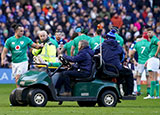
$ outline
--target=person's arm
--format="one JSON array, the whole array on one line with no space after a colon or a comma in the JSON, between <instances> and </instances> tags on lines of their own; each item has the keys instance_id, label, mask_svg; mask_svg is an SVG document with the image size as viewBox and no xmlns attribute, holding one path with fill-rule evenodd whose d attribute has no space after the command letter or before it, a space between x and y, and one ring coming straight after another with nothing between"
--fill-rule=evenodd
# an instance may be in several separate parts
<instances>
[{"instance_id":1,"label":"person's arm","mask_svg":"<svg viewBox=\"0 0 160 115\"><path fill-rule=\"evenodd\" d=\"M82 53L79 54L75 56L68 56L64 54L63 57L67 60L71 62L78 62L82 61L86 59L86 54Z\"/></svg>"},{"instance_id":2,"label":"person's arm","mask_svg":"<svg viewBox=\"0 0 160 115\"><path fill-rule=\"evenodd\" d=\"M66 50L64 47L60 50L60 54L65 54Z\"/></svg>"},{"instance_id":3,"label":"person's arm","mask_svg":"<svg viewBox=\"0 0 160 115\"><path fill-rule=\"evenodd\" d=\"M126 53L125 52L123 48L121 46L122 52L120 56L120 60L122 64L123 63L125 58Z\"/></svg>"},{"instance_id":4,"label":"person's arm","mask_svg":"<svg viewBox=\"0 0 160 115\"><path fill-rule=\"evenodd\" d=\"M5 59L8 52L8 49L4 47L1 55L1 64L3 67Z\"/></svg>"},{"instance_id":5,"label":"person's arm","mask_svg":"<svg viewBox=\"0 0 160 115\"><path fill-rule=\"evenodd\" d=\"M136 51L134 48L133 50L129 50L129 56L132 60L134 57L134 55Z\"/></svg>"},{"instance_id":6,"label":"person's arm","mask_svg":"<svg viewBox=\"0 0 160 115\"><path fill-rule=\"evenodd\" d=\"M75 46L72 46L71 49L71 56L73 56L73 51L74 53Z\"/></svg>"},{"instance_id":7,"label":"person's arm","mask_svg":"<svg viewBox=\"0 0 160 115\"><path fill-rule=\"evenodd\" d=\"M34 43L30 46L36 49L44 48L42 47L45 45L41 44L38 44Z\"/></svg>"},{"instance_id":8,"label":"person's arm","mask_svg":"<svg viewBox=\"0 0 160 115\"><path fill-rule=\"evenodd\" d=\"M160 52L160 40L157 44L158 46L157 50L155 54L155 57L158 57L158 53Z\"/></svg>"}]
</instances>

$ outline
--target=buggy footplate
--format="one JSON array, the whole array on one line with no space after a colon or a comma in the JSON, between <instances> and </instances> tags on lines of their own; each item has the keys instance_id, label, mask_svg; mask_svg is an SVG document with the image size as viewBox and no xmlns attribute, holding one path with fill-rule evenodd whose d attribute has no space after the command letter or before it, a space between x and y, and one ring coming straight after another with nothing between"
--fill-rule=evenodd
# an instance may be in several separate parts
<instances>
[{"instance_id":1,"label":"buggy footplate","mask_svg":"<svg viewBox=\"0 0 160 115\"><path fill-rule=\"evenodd\" d=\"M123 95L122 100L136 100L136 96L124 96Z\"/></svg>"}]
</instances>

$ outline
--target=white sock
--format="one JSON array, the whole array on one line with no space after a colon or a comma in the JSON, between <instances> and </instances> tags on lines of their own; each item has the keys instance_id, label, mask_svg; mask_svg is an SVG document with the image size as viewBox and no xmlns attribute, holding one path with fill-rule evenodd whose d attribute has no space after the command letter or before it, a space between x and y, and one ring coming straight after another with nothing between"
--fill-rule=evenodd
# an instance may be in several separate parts
<instances>
[{"instance_id":1,"label":"white sock","mask_svg":"<svg viewBox=\"0 0 160 115\"><path fill-rule=\"evenodd\" d=\"M137 82L135 78L134 81L134 92L137 92Z\"/></svg>"}]
</instances>

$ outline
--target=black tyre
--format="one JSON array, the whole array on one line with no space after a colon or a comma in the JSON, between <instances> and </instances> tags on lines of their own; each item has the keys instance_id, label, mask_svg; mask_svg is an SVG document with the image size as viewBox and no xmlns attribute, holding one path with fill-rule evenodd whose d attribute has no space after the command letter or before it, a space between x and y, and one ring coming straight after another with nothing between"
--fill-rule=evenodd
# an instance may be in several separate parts
<instances>
[{"instance_id":1,"label":"black tyre","mask_svg":"<svg viewBox=\"0 0 160 115\"><path fill-rule=\"evenodd\" d=\"M28 94L28 98L27 96L28 100L30 106L39 107L43 107L47 104L48 98L46 93L41 89L31 89Z\"/></svg>"},{"instance_id":2,"label":"black tyre","mask_svg":"<svg viewBox=\"0 0 160 115\"><path fill-rule=\"evenodd\" d=\"M100 97L98 101L98 105L100 106L107 107L115 107L117 103L117 95L112 91L105 91Z\"/></svg>"},{"instance_id":3,"label":"black tyre","mask_svg":"<svg viewBox=\"0 0 160 115\"><path fill-rule=\"evenodd\" d=\"M81 107L94 107L96 104L96 102L94 101L77 101L78 105Z\"/></svg>"},{"instance_id":4,"label":"black tyre","mask_svg":"<svg viewBox=\"0 0 160 115\"><path fill-rule=\"evenodd\" d=\"M9 97L11 105L14 106L27 106L29 104L26 102L16 100L16 89L15 89L11 92L10 97L10 99Z\"/></svg>"}]
</instances>

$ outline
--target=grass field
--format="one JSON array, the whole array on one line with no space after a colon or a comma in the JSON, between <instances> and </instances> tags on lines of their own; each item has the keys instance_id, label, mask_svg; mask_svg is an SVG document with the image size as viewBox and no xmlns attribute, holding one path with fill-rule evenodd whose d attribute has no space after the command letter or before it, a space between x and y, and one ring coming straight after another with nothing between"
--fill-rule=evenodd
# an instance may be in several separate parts
<instances>
[{"instance_id":1,"label":"grass field","mask_svg":"<svg viewBox=\"0 0 160 115\"><path fill-rule=\"evenodd\" d=\"M144 92L141 96L137 97L137 100L133 101L122 101L122 103L118 103L116 107L113 108L109 107L97 107L99 106L93 107L79 107L76 102L64 102L63 105L59 106L58 103L59 102L48 102L46 107L37 108L35 107L28 107L30 106L24 107L10 107L9 97L10 93L15 87L15 85L13 84L1 84L0 87L0 115L105 115L103 114L113 115L117 114L118 115L128 115L132 114L137 115L151 115L155 114L159 115L160 113L160 99L148 100L143 100L143 98L146 94L145 93L146 86L142 86L142 92Z\"/></svg>"}]
</instances>

